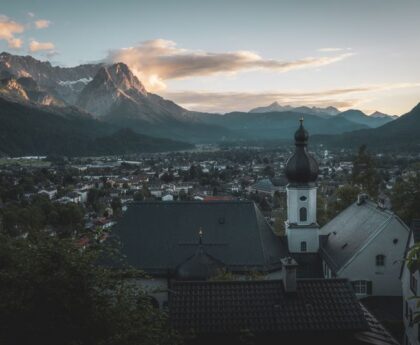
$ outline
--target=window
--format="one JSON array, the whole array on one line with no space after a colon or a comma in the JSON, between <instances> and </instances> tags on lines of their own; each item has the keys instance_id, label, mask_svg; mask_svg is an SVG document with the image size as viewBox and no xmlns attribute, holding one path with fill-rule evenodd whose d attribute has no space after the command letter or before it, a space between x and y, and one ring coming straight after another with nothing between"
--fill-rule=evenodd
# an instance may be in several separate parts
<instances>
[{"instance_id":1,"label":"window","mask_svg":"<svg viewBox=\"0 0 420 345\"><path fill-rule=\"evenodd\" d=\"M363 280L359 280L357 281L353 281L352 284L354 290L356 294L369 295L373 294L372 293L372 282L370 281Z\"/></svg>"},{"instance_id":2,"label":"window","mask_svg":"<svg viewBox=\"0 0 420 345\"><path fill-rule=\"evenodd\" d=\"M385 266L385 255L377 255L376 258L376 266Z\"/></svg>"},{"instance_id":3,"label":"window","mask_svg":"<svg viewBox=\"0 0 420 345\"><path fill-rule=\"evenodd\" d=\"M307 244L304 240L302 243L301 241L301 252L306 252L307 250Z\"/></svg>"},{"instance_id":4,"label":"window","mask_svg":"<svg viewBox=\"0 0 420 345\"><path fill-rule=\"evenodd\" d=\"M367 294L367 281L361 280L357 281L356 280L353 284L354 289L356 294Z\"/></svg>"},{"instance_id":5,"label":"window","mask_svg":"<svg viewBox=\"0 0 420 345\"><path fill-rule=\"evenodd\" d=\"M307 221L307 209L305 207L301 207L299 213L300 217L300 221L303 222Z\"/></svg>"},{"instance_id":6,"label":"window","mask_svg":"<svg viewBox=\"0 0 420 345\"><path fill-rule=\"evenodd\" d=\"M417 295L417 280L415 276L414 277L414 273L412 273L410 277L410 288L414 295Z\"/></svg>"},{"instance_id":7,"label":"window","mask_svg":"<svg viewBox=\"0 0 420 345\"><path fill-rule=\"evenodd\" d=\"M306 196L301 196L300 199L302 201L306 201L307 200Z\"/></svg>"},{"instance_id":8,"label":"window","mask_svg":"<svg viewBox=\"0 0 420 345\"><path fill-rule=\"evenodd\" d=\"M409 313L409 306L407 301L405 301L405 318L408 319Z\"/></svg>"}]
</instances>

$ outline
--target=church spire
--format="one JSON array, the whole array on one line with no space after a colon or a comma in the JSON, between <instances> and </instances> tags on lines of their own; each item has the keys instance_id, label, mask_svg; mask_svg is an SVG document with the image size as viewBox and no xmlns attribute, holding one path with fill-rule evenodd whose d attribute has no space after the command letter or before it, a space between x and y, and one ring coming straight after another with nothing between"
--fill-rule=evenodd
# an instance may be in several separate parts
<instances>
[{"instance_id":1,"label":"church spire","mask_svg":"<svg viewBox=\"0 0 420 345\"><path fill-rule=\"evenodd\" d=\"M304 120L302 116L300 119L300 125L296 132L294 136L295 140L295 150L294 154L290 157L286 163L285 172L286 176L290 183L305 184L310 183L315 181L318 175L318 165L314 158L307 152L307 146L309 135L307 131L303 125Z\"/></svg>"}]
</instances>

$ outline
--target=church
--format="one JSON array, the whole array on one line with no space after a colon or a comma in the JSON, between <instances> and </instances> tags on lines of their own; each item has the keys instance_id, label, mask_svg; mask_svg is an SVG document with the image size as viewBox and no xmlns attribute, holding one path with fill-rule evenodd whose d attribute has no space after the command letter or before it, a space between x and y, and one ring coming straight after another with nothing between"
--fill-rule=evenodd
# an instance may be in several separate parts
<instances>
[{"instance_id":1,"label":"church","mask_svg":"<svg viewBox=\"0 0 420 345\"><path fill-rule=\"evenodd\" d=\"M401 296L401 285L399 277L409 231L402 221L389 210L369 200L366 195L360 195L357 201L320 229L317 220L317 187L318 165L307 149L309 136L302 119L295 135L295 151L286 163L285 174L288 180L287 190L287 216L285 236L276 236L253 201L219 201L139 202L131 204L114 230L129 264L143 270L154 279L138 281L149 291L157 307L168 308L174 325L181 330L194 329L198 332L219 336L230 330L242 328L268 335L280 333L289 335L303 332L302 342L316 334L324 334L323 342L332 343L341 335L353 345L356 333L360 339L369 339L373 332L380 332L373 337L382 339L383 344L393 344L392 338L357 299L372 295L379 296ZM289 315L294 321L290 322L285 315Z\"/></svg>"}]
</instances>

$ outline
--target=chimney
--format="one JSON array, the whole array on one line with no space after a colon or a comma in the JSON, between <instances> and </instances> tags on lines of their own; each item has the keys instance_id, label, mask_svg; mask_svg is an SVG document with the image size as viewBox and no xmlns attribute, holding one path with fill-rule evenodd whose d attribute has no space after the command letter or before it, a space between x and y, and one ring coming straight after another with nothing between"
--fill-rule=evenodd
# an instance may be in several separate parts
<instances>
[{"instance_id":1,"label":"chimney","mask_svg":"<svg viewBox=\"0 0 420 345\"><path fill-rule=\"evenodd\" d=\"M298 265L296 261L291 257L288 257L281 259L282 267L282 279L284 288L287 294L288 293L292 293L296 292L297 284L296 278Z\"/></svg>"},{"instance_id":2,"label":"chimney","mask_svg":"<svg viewBox=\"0 0 420 345\"><path fill-rule=\"evenodd\" d=\"M365 193L360 193L357 198L357 205L362 205L365 201L369 199L368 195Z\"/></svg>"}]
</instances>

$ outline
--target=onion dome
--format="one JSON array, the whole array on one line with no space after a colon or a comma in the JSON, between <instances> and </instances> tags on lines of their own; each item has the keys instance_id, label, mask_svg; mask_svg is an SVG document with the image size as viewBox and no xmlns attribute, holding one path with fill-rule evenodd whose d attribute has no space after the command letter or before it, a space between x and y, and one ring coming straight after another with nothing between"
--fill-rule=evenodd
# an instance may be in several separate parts
<instances>
[{"instance_id":1,"label":"onion dome","mask_svg":"<svg viewBox=\"0 0 420 345\"><path fill-rule=\"evenodd\" d=\"M202 240L203 231L200 228L199 235L199 241L197 250L195 254L187 259L187 260L178 266L176 270L176 278L179 280L193 281L200 280L207 280L218 273L218 270L224 266L221 262L205 252L205 249Z\"/></svg>"},{"instance_id":2,"label":"onion dome","mask_svg":"<svg viewBox=\"0 0 420 345\"><path fill-rule=\"evenodd\" d=\"M290 157L286 163L285 172L287 178L290 183L297 184L306 184L315 182L317 178L319 169L318 168L318 164L314 158L309 154L307 150L307 146L309 135L305 128L303 126L303 118L301 118L300 125L298 129L295 133L295 146L296 146L294 154Z\"/></svg>"}]
</instances>

